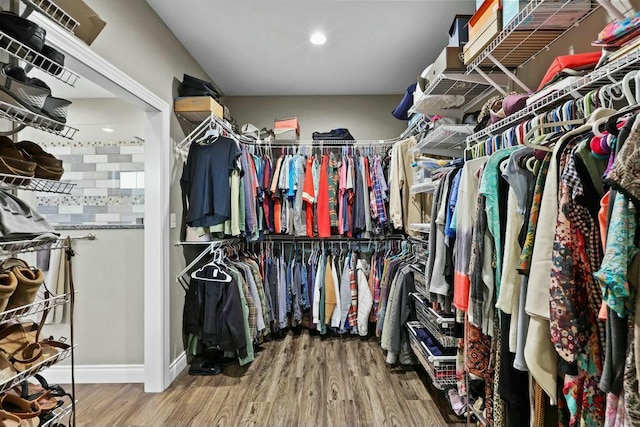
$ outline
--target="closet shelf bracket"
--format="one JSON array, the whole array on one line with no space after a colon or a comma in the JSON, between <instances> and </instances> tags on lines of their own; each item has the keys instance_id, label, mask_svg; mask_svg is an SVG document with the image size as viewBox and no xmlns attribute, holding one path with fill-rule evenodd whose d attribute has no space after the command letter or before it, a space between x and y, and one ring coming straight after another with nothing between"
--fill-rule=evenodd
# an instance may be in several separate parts
<instances>
[{"instance_id":1,"label":"closet shelf bracket","mask_svg":"<svg viewBox=\"0 0 640 427\"><path fill-rule=\"evenodd\" d=\"M517 76L498 61L492 54L488 54L487 57L507 76L515 83L523 89L527 93L531 92L531 89L522 82Z\"/></svg>"},{"instance_id":2,"label":"closet shelf bracket","mask_svg":"<svg viewBox=\"0 0 640 427\"><path fill-rule=\"evenodd\" d=\"M606 9L609 15L615 19L619 19L620 20L625 19L625 15L618 8L612 4L610 0L597 0L597 1L602 7Z\"/></svg>"}]
</instances>

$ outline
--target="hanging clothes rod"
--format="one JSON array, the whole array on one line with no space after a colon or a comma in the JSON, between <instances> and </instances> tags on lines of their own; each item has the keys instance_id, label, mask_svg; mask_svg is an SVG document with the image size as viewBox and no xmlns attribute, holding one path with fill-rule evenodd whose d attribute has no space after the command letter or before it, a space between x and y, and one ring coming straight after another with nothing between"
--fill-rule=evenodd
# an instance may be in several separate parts
<instances>
[{"instance_id":1,"label":"hanging clothes rod","mask_svg":"<svg viewBox=\"0 0 640 427\"><path fill-rule=\"evenodd\" d=\"M262 241L267 241L298 242L358 242L356 243L374 241L397 240L406 240L406 236L399 234L375 236L368 238L354 238L335 236L336 237L322 238L316 237L312 238L301 236L277 235L265 235L263 240L248 243L259 243Z\"/></svg>"},{"instance_id":2,"label":"hanging clothes rod","mask_svg":"<svg viewBox=\"0 0 640 427\"><path fill-rule=\"evenodd\" d=\"M259 141L242 141L243 144L265 148L310 148L333 147L361 148L382 147L392 146L397 141L393 140L261 140Z\"/></svg>"}]
</instances>

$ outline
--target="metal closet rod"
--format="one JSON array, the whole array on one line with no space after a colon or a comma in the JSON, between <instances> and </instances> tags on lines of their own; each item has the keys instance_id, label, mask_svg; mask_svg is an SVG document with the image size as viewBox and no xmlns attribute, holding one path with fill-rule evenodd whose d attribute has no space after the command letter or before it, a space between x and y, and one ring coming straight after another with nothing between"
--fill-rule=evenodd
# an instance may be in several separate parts
<instances>
[{"instance_id":1,"label":"metal closet rod","mask_svg":"<svg viewBox=\"0 0 640 427\"><path fill-rule=\"evenodd\" d=\"M336 236L327 238L314 237L312 238L308 237L271 234L273 235L265 235L263 240L247 243L259 243L263 241L301 242L365 242L374 241L397 240L406 240L405 236L401 234L386 235L376 236L368 238L353 238Z\"/></svg>"},{"instance_id":2,"label":"metal closet rod","mask_svg":"<svg viewBox=\"0 0 640 427\"><path fill-rule=\"evenodd\" d=\"M367 148L390 147L398 141L394 140L362 140L358 141L350 140L289 140L285 141L276 139L274 144L266 140L256 141L249 141L242 139L241 143L248 145L265 148L317 148L330 147Z\"/></svg>"}]
</instances>

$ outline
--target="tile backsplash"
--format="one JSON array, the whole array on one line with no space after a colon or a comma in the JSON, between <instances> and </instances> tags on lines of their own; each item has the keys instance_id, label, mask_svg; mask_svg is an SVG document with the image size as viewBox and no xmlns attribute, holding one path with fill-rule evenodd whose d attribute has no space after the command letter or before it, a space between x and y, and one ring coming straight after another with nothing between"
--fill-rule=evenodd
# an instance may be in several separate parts
<instances>
[{"instance_id":1,"label":"tile backsplash","mask_svg":"<svg viewBox=\"0 0 640 427\"><path fill-rule=\"evenodd\" d=\"M37 211L45 217L52 225L99 225L142 224L144 216L144 141L104 141L90 142L74 141L72 142L61 142L39 143L44 149L63 161L65 172L61 180L76 184L69 195L39 193L37 197Z\"/></svg>"}]
</instances>

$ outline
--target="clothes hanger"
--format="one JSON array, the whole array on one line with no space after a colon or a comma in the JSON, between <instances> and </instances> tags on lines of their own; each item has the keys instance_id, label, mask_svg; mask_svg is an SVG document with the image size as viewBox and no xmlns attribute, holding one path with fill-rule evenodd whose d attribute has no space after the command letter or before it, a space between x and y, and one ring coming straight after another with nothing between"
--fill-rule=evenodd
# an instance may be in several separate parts
<instances>
[{"instance_id":1,"label":"clothes hanger","mask_svg":"<svg viewBox=\"0 0 640 427\"><path fill-rule=\"evenodd\" d=\"M220 135L220 131L216 122L215 123L212 118L209 122L209 127L202 136L193 141L197 143L201 143L212 138L214 139L207 142L212 143L216 141Z\"/></svg>"},{"instance_id":2,"label":"clothes hanger","mask_svg":"<svg viewBox=\"0 0 640 427\"><path fill-rule=\"evenodd\" d=\"M531 128L524 138L524 145L538 150L547 151L552 151L552 148L546 147L529 142L530 138L539 130L557 127L557 126L574 125L580 125L585 123L584 119L576 119L574 120L564 121L553 123L546 123L537 125Z\"/></svg>"},{"instance_id":3,"label":"clothes hanger","mask_svg":"<svg viewBox=\"0 0 640 427\"><path fill-rule=\"evenodd\" d=\"M199 269L191 273L191 277L197 279L206 281L227 283L231 282L232 278L227 272L220 268L220 264L222 260L222 251L220 248L216 248L213 259L208 263L204 265ZM213 278L210 277L200 276L197 274L204 271L205 267L209 267L210 266L217 267L213 272ZM218 278L218 274L222 274L222 279ZM219 256L220 260L217 260Z\"/></svg>"}]
</instances>

